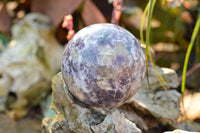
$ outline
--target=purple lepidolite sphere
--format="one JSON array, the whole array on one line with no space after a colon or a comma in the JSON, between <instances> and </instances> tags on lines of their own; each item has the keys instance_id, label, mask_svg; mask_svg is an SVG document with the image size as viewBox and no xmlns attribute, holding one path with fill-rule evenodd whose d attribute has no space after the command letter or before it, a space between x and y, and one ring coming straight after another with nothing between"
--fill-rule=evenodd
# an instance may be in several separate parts
<instances>
[{"instance_id":1,"label":"purple lepidolite sphere","mask_svg":"<svg viewBox=\"0 0 200 133\"><path fill-rule=\"evenodd\" d=\"M76 33L72 39L68 43L64 51L61 68L63 77L66 87L71 94L79 100L89 105L97 106L102 107L117 107L121 105L131 98L136 92L140 87L144 78L145 74L145 56L139 42L137 40L132 34L123 28L112 24L94 24L83 29Z\"/></svg>"}]
</instances>

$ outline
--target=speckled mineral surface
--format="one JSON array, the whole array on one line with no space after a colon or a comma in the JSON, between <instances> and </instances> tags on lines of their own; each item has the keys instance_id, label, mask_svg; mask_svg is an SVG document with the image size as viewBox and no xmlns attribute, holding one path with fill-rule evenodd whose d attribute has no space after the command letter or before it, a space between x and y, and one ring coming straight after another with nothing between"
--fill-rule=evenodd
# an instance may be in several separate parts
<instances>
[{"instance_id":1,"label":"speckled mineral surface","mask_svg":"<svg viewBox=\"0 0 200 133\"><path fill-rule=\"evenodd\" d=\"M145 57L142 49L139 42L137 40L132 34L123 28L112 24L94 24L83 29L78 32L69 42L64 52L62 63L62 70L63 78L71 94L81 101L87 104L92 105L104 107L116 107L121 105L131 98L141 86L143 79L145 75Z\"/></svg>"}]
</instances>

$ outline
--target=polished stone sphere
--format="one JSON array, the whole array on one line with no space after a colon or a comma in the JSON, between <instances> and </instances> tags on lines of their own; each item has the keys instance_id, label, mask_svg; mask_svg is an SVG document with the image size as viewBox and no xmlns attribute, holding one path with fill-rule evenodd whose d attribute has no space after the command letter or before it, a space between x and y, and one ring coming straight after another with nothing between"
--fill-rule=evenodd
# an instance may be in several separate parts
<instances>
[{"instance_id":1,"label":"polished stone sphere","mask_svg":"<svg viewBox=\"0 0 200 133\"><path fill-rule=\"evenodd\" d=\"M117 107L123 104L129 100L137 91L140 87L144 78L145 74L145 56L140 44L138 41L130 32L119 26L111 24L101 23L103 24L95 24L84 28L74 35L72 39L68 43L64 51L61 70L66 88L73 96L79 100L84 103L92 106L107 107Z\"/></svg>"}]
</instances>

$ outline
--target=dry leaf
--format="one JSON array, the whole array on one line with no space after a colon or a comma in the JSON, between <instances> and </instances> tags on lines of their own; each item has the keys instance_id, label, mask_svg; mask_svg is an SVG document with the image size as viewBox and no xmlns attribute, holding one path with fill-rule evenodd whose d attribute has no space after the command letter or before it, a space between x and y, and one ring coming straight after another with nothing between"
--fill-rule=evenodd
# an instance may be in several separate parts
<instances>
[{"instance_id":1,"label":"dry leaf","mask_svg":"<svg viewBox=\"0 0 200 133\"><path fill-rule=\"evenodd\" d=\"M32 0L32 4L31 9L32 12L38 12L43 13L50 17L55 27L57 27L62 20L64 16L72 13L78 8L83 1L84 0Z\"/></svg>"},{"instance_id":2,"label":"dry leaf","mask_svg":"<svg viewBox=\"0 0 200 133\"><path fill-rule=\"evenodd\" d=\"M1 17L0 22L0 31L4 33L9 35L10 31L11 21L11 17L9 15L7 10L5 6L3 6L0 10L0 19Z\"/></svg>"},{"instance_id":3,"label":"dry leaf","mask_svg":"<svg viewBox=\"0 0 200 133\"><path fill-rule=\"evenodd\" d=\"M89 25L97 23L106 23L106 19L105 18L98 8L96 6L91 0L85 0L84 5L83 12L82 10L81 14L86 25Z\"/></svg>"}]
</instances>

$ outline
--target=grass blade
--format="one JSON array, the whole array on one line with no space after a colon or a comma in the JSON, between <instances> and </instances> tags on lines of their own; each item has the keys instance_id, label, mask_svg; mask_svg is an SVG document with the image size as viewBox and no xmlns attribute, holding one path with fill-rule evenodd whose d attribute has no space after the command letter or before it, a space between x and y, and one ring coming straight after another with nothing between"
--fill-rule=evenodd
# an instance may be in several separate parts
<instances>
[{"instance_id":1,"label":"grass blade","mask_svg":"<svg viewBox=\"0 0 200 133\"><path fill-rule=\"evenodd\" d=\"M147 67L148 65L148 46L150 42L150 29L152 16L154 7L155 6L156 0L150 0L150 4L148 18L147 24L146 39L146 52L145 50L146 59Z\"/></svg>"},{"instance_id":2,"label":"grass blade","mask_svg":"<svg viewBox=\"0 0 200 133\"><path fill-rule=\"evenodd\" d=\"M148 9L149 10L150 3L149 1L145 8L142 18L140 28L140 38L143 44L144 44L144 39L143 32L143 28L145 20L147 13Z\"/></svg>"},{"instance_id":3,"label":"grass blade","mask_svg":"<svg viewBox=\"0 0 200 133\"><path fill-rule=\"evenodd\" d=\"M197 21L195 25L194 30L192 34L192 36L187 50L185 59L184 64L182 77L182 81L181 88L182 96L183 96L185 88L186 77L187 65L189 60L190 54L194 44L196 38L200 27L200 12L199 10Z\"/></svg>"},{"instance_id":4,"label":"grass blade","mask_svg":"<svg viewBox=\"0 0 200 133\"><path fill-rule=\"evenodd\" d=\"M153 11L156 1L157 0L150 0L149 10L148 15L147 27L146 36L146 47L145 51L146 61L146 65L147 77L147 81L150 91L151 89L152 94L153 92L149 83L149 79L148 76L149 78L148 73L148 47L150 40L149 41L150 35L150 30L151 22ZM148 5L147 6L148 8Z\"/></svg>"},{"instance_id":5,"label":"grass blade","mask_svg":"<svg viewBox=\"0 0 200 133\"><path fill-rule=\"evenodd\" d=\"M153 71L156 77L164 89L167 90L166 86L165 88L166 84L166 83L163 78L160 74L156 68L154 63L153 60L151 53L151 51L150 53L148 49L148 54L150 59L151 65L154 71ZM150 7L150 1L149 1L145 8L142 18L141 24L140 27L140 38L143 44L144 44L144 43L143 28L146 16L147 16L147 13ZM151 89L148 78L148 68L147 69L147 80L149 88ZM153 8L155 4L156 3L153 3ZM146 67L148 67L148 64L147 65ZM155 0L154 2L156 2Z\"/></svg>"}]
</instances>

